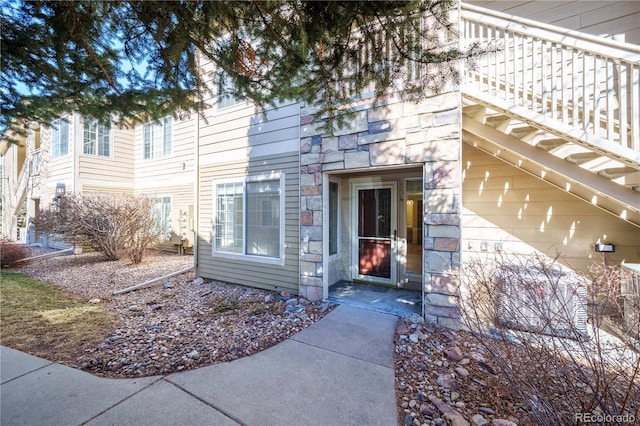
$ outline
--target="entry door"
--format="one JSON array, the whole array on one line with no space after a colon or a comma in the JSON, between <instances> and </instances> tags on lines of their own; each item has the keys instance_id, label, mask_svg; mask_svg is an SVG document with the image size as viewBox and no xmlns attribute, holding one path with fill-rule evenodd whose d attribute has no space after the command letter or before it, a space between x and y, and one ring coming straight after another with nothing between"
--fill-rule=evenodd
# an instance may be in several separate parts
<instances>
[{"instance_id":1,"label":"entry door","mask_svg":"<svg viewBox=\"0 0 640 426\"><path fill-rule=\"evenodd\" d=\"M357 234L353 250L354 268L354 279L392 286L397 284L397 262L396 257L397 249L396 245L397 235L397 209L396 182L372 183L354 183L353 188L353 204L354 228Z\"/></svg>"}]
</instances>

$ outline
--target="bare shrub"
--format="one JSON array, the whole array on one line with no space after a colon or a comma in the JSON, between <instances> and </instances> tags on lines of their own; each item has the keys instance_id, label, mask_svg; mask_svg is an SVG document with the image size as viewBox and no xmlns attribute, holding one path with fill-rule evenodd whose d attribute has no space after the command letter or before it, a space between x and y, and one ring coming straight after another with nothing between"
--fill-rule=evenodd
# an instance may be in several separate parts
<instances>
[{"instance_id":1,"label":"bare shrub","mask_svg":"<svg viewBox=\"0 0 640 426\"><path fill-rule=\"evenodd\" d=\"M607 318L619 316L620 274L617 268L606 267L594 268L590 277L579 275L560 266L559 258L551 259L536 255L526 256L499 256L491 260L477 258L466 262L463 268L463 292L461 303L464 324L479 337L478 341L492 356L506 379L541 424L548 425L588 423L595 418L605 423L619 423L640 418L640 358L631 329L615 336L606 329Z\"/></svg>"},{"instance_id":2,"label":"bare shrub","mask_svg":"<svg viewBox=\"0 0 640 426\"><path fill-rule=\"evenodd\" d=\"M4 268L12 266L15 262L22 259L27 258L29 253L25 245L17 243L5 238L0 238L0 267Z\"/></svg>"},{"instance_id":3,"label":"bare shrub","mask_svg":"<svg viewBox=\"0 0 640 426\"><path fill-rule=\"evenodd\" d=\"M128 254L133 263L141 263L145 249L159 238L160 233L151 199L124 194L119 196L101 195L71 195L61 196L48 208L41 211L38 219L35 223L36 228L47 234L61 235L67 241L86 245L101 253L109 260L118 260L124 251Z\"/></svg>"},{"instance_id":4,"label":"bare shrub","mask_svg":"<svg viewBox=\"0 0 640 426\"><path fill-rule=\"evenodd\" d=\"M122 200L122 206L123 212L127 220L124 222L125 250L131 261L136 264L142 262L144 253L147 248L160 240L162 233L157 215L155 209L155 200L149 197L143 196L138 197L128 197Z\"/></svg>"}]
</instances>

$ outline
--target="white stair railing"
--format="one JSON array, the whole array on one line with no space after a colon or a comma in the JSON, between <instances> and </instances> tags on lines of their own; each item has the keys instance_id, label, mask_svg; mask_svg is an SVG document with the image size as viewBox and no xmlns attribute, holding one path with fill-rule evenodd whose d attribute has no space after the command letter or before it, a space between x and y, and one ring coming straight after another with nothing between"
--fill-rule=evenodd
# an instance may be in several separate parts
<instances>
[{"instance_id":1,"label":"white stair railing","mask_svg":"<svg viewBox=\"0 0 640 426\"><path fill-rule=\"evenodd\" d=\"M598 137L631 151L637 160L640 146L640 46L619 42L503 14L463 3L462 8L462 24L463 40L467 45L476 42L483 46L497 48L498 52L478 61L476 69L466 69L463 92L479 92L537 113L546 120L555 121L582 131L585 135Z\"/></svg>"},{"instance_id":2,"label":"white stair railing","mask_svg":"<svg viewBox=\"0 0 640 426\"><path fill-rule=\"evenodd\" d=\"M22 167L18 175L17 181L17 185L15 187L13 194L14 199L21 199L22 195L26 190L30 176L30 163L27 159L22 165Z\"/></svg>"}]
</instances>

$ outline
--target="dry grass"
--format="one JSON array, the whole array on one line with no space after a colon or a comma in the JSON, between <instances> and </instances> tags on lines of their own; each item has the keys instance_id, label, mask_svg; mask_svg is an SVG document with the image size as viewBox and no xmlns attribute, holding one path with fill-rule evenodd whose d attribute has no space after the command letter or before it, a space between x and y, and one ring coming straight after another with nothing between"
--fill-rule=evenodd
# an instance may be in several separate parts
<instances>
[{"instance_id":1,"label":"dry grass","mask_svg":"<svg viewBox=\"0 0 640 426\"><path fill-rule=\"evenodd\" d=\"M2 271L1 280L0 318L2 323L2 333L0 337L0 343L54 361L62 361L71 359L71 353L76 353L85 348L92 347L103 340L113 326L114 320L100 305L89 305L87 300L60 289L40 282L18 273ZM51 354L55 354L56 359L51 359Z\"/></svg>"}]
</instances>

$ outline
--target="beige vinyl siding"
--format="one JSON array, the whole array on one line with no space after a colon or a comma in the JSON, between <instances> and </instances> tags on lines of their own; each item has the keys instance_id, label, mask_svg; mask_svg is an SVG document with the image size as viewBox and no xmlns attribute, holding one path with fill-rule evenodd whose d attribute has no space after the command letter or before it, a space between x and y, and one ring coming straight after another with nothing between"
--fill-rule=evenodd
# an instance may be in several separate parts
<instances>
[{"instance_id":1,"label":"beige vinyl siding","mask_svg":"<svg viewBox=\"0 0 640 426\"><path fill-rule=\"evenodd\" d=\"M103 194L114 195L129 194L133 194L133 188L119 188L111 186L102 186L82 185L82 194Z\"/></svg>"},{"instance_id":2,"label":"beige vinyl siding","mask_svg":"<svg viewBox=\"0 0 640 426\"><path fill-rule=\"evenodd\" d=\"M298 124L291 117L298 117L299 111L299 105L294 103L279 106L276 110L270 110L265 120L254 107L247 107L239 108L233 107L220 111L213 108L205 112L214 116L207 119L207 123L203 123L200 131L201 143L201 156L215 151L215 155L220 155L243 148L254 148L277 142L299 140Z\"/></svg>"},{"instance_id":3,"label":"beige vinyl siding","mask_svg":"<svg viewBox=\"0 0 640 426\"><path fill-rule=\"evenodd\" d=\"M194 206L195 162L196 135L195 130L196 119L193 113L190 117L183 119L172 118L172 127L171 154L163 157L144 159L144 142L143 125L137 126L135 130L135 157L136 161L135 172L135 193L139 195L147 195L153 197L171 197L171 232L174 238L160 243L158 248L169 250L177 250L179 244L173 244L178 240L180 233L179 215L181 210L187 212ZM192 230L190 225L188 231L192 239ZM190 224L196 218L190 218ZM191 252L191 247L186 251Z\"/></svg>"},{"instance_id":4,"label":"beige vinyl siding","mask_svg":"<svg viewBox=\"0 0 640 426\"><path fill-rule=\"evenodd\" d=\"M2 196L2 235L13 240L17 239L17 232L14 228L16 225L15 215L20 206L21 199L20 198L21 194L15 194L15 190L18 185L21 159L25 157L24 152L26 148L16 145L10 145L3 157L1 168L2 172L1 186Z\"/></svg>"},{"instance_id":5,"label":"beige vinyl siding","mask_svg":"<svg viewBox=\"0 0 640 426\"><path fill-rule=\"evenodd\" d=\"M83 124L79 123L75 146L78 147L78 183L81 187L80 189L84 192L89 188L104 188L105 192L116 193L132 193L134 184L134 129L120 128L112 123L111 130L111 156L107 157L87 154L83 154Z\"/></svg>"},{"instance_id":6,"label":"beige vinyl siding","mask_svg":"<svg viewBox=\"0 0 640 426\"><path fill-rule=\"evenodd\" d=\"M493 256L500 243L505 253L531 253L535 251L554 257L558 253L565 258L569 265L586 272L592 263L602 263L602 256L594 251L593 247L596 242L613 242L616 246L616 252L608 255L607 263L640 262L640 229L619 219L548 184L468 145L463 143L464 176L462 197L463 207L463 258L482 253ZM487 246L487 251L481 250L484 242Z\"/></svg>"},{"instance_id":7,"label":"beige vinyl siding","mask_svg":"<svg viewBox=\"0 0 640 426\"><path fill-rule=\"evenodd\" d=\"M199 217L198 274L203 277L273 290L284 289L299 293L299 166L299 104L291 102L282 104L266 111L266 116L245 101L227 108L220 109L210 100L213 106L204 112L205 118L200 120L200 148ZM212 256L213 212L213 180L279 174L285 175L284 186L284 236L285 248L280 247L285 264L276 264L254 261L248 256L238 260Z\"/></svg>"},{"instance_id":8,"label":"beige vinyl siding","mask_svg":"<svg viewBox=\"0 0 640 426\"><path fill-rule=\"evenodd\" d=\"M52 158L53 149L52 144L52 140L53 132L51 127L42 126L41 135L41 146L43 150L43 167L41 203L39 207L43 208L50 204L55 192L57 183L64 183L68 194L80 190L76 186L76 179L74 178L76 149L75 138L78 126L78 117L75 113L68 116L69 122L69 129L68 154L56 158Z\"/></svg>"},{"instance_id":9,"label":"beige vinyl siding","mask_svg":"<svg viewBox=\"0 0 640 426\"><path fill-rule=\"evenodd\" d=\"M624 34L626 43L640 44L640 2L635 0L627 1L590 1L580 0L576 1L504 0L472 0L467 3L529 19L595 35L603 35Z\"/></svg>"},{"instance_id":10,"label":"beige vinyl siding","mask_svg":"<svg viewBox=\"0 0 640 426\"><path fill-rule=\"evenodd\" d=\"M298 293L299 248L299 162L298 151L288 153L233 162L213 164L201 167L200 222L199 259L198 276L273 290L288 290ZM285 173L284 189L285 205L285 231L284 265L267 264L249 259L236 260L212 256L212 248L211 241L213 229L213 184L214 180L236 177L257 176L273 173Z\"/></svg>"},{"instance_id":11,"label":"beige vinyl siding","mask_svg":"<svg viewBox=\"0 0 640 426\"><path fill-rule=\"evenodd\" d=\"M156 198L167 197L171 197L171 218L170 222L172 239L164 240L157 245L157 248L165 250L176 251L178 247L177 241L180 235L180 211L188 212L193 211L194 201L194 191L193 184L189 185L183 185L156 187L152 189L146 189L135 193L138 195L144 195ZM188 228L189 238L193 240L192 224L195 217L189 217L188 222ZM191 247L186 252L192 253Z\"/></svg>"},{"instance_id":12,"label":"beige vinyl siding","mask_svg":"<svg viewBox=\"0 0 640 426\"><path fill-rule=\"evenodd\" d=\"M193 183L195 143L195 116L188 119L182 120L173 118L172 125L172 139L171 154L163 157L144 159L144 138L142 125L137 126L135 132L136 143L135 152L136 165L135 172L136 189L145 190L148 185L167 186L176 181L189 181Z\"/></svg>"}]
</instances>

